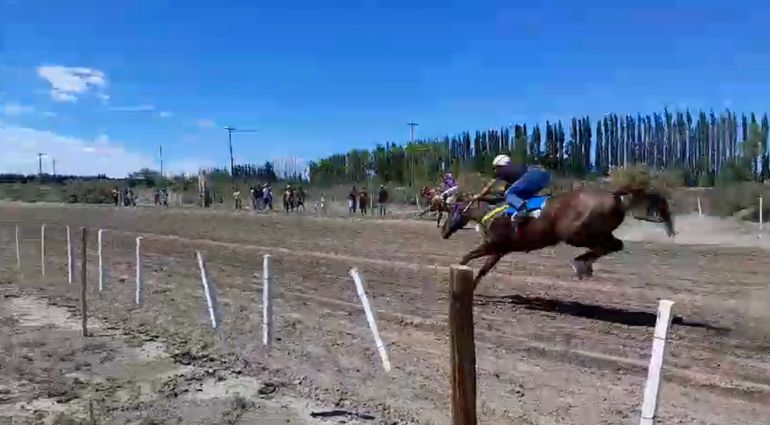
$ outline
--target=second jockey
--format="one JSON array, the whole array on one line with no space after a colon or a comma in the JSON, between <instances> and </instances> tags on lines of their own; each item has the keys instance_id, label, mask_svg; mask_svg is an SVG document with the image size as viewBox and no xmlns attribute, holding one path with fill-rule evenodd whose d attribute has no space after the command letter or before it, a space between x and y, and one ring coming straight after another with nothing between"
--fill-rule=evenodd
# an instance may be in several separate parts
<instances>
[{"instance_id":1,"label":"second jockey","mask_svg":"<svg viewBox=\"0 0 770 425\"><path fill-rule=\"evenodd\" d=\"M440 194L445 203L448 203L451 196L453 200L455 196L459 191L459 187L457 183L452 174L448 172L444 174L443 179L443 192Z\"/></svg>"}]
</instances>

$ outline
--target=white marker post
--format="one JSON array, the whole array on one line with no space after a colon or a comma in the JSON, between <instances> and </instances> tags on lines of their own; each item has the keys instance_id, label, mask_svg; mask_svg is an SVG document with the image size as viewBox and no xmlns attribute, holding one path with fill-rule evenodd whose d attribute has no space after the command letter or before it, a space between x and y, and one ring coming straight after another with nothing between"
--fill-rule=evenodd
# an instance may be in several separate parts
<instances>
[{"instance_id":1,"label":"white marker post","mask_svg":"<svg viewBox=\"0 0 770 425\"><path fill-rule=\"evenodd\" d=\"M71 231L70 226L66 227L67 251L67 257L68 279L68 283L72 285L73 281L74 267L72 255L72 250Z\"/></svg>"},{"instance_id":2,"label":"white marker post","mask_svg":"<svg viewBox=\"0 0 770 425\"><path fill-rule=\"evenodd\" d=\"M41 226L41 274L44 278L46 274L46 267L45 269L46 264L45 257L46 250L45 249L45 238L46 240L45 233L46 225L44 222Z\"/></svg>"},{"instance_id":3,"label":"white marker post","mask_svg":"<svg viewBox=\"0 0 770 425\"><path fill-rule=\"evenodd\" d=\"M761 195L759 198L759 229L761 233L763 230L763 198Z\"/></svg>"},{"instance_id":4,"label":"white marker post","mask_svg":"<svg viewBox=\"0 0 770 425\"><path fill-rule=\"evenodd\" d=\"M697 199L697 205L698 209L699 217L702 217L703 215L702 211L701 200L699 196Z\"/></svg>"},{"instance_id":5,"label":"white marker post","mask_svg":"<svg viewBox=\"0 0 770 425\"><path fill-rule=\"evenodd\" d=\"M365 292L361 278L356 268L351 268L349 272L355 283L357 293L360 299L366 315L367 320L375 341L375 343L382 361L383 366L386 372L390 372L391 366L385 346L380 336L374 315Z\"/></svg>"},{"instance_id":6,"label":"white marker post","mask_svg":"<svg viewBox=\"0 0 770 425\"><path fill-rule=\"evenodd\" d=\"M103 291L104 278L103 255L103 229L99 229L97 234L98 250L98 287L99 293Z\"/></svg>"},{"instance_id":7,"label":"white marker post","mask_svg":"<svg viewBox=\"0 0 770 425\"><path fill-rule=\"evenodd\" d=\"M266 253L263 257L263 271L262 275L263 279L262 297L263 309L262 332L262 342L264 347L270 347L273 333L273 324L272 293L272 289L270 271L270 255Z\"/></svg>"},{"instance_id":8,"label":"white marker post","mask_svg":"<svg viewBox=\"0 0 770 425\"><path fill-rule=\"evenodd\" d=\"M672 319L672 308L675 302L668 300L661 300L659 303L651 356L648 370L648 374L644 392L644 398L641 410L641 414L640 425L653 425L659 399L659 392L662 369L665 353L668 330Z\"/></svg>"},{"instance_id":9,"label":"white marker post","mask_svg":"<svg viewBox=\"0 0 770 425\"><path fill-rule=\"evenodd\" d=\"M142 236L136 238L136 265L135 288L135 305L141 305L142 301L142 288L143 284L142 279L142 269L141 248L141 244Z\"/></svg>"},{"instance_id":10,"label":"white marker post","mask_svg":"<svg viewBox=\"0 0 770 425\"><path fill-rule=\"evenodd\" d=\"M21 265L20 244L19 231L19 227L17 224L15 227L15 240L16 254L17 266L17 270L20 276L22 276L23 275Z\"/></svg>"},{"instance_id":11,"label":"white marker post","mask_svg":"<svg viewBox=\"0 0 770 425\"><path fill-rule=\"evenodd\" d=\"M200 251L196 251L196 255L200 271L203 288L207 303L207 306L212 328L217 330L220 322L219 317L219 312L216 293L216 290L212 282L209 281L203 257Z\"/></svg>"}]
</instances>

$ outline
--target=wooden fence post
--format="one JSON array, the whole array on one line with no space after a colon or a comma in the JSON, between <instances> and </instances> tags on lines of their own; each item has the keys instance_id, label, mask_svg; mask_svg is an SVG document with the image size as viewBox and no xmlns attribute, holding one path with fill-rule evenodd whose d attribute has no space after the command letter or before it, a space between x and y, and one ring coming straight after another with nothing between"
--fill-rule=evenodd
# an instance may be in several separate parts
<instances>
[{"instance_id":1,"label":"wooden fence post","mask_svg":"<svg viewBox=\"0 0 770 425\"><path fill-rule=\"evenodd\" d=\"M46 260L45 262L46 252L45 242L46 236L46 225L44 222L41 226L41 274L44 278L46 274Z\"/></svg>"},{"instance_id":2,"label":"wooden fence post","mask_svg":"<svg viewBox=\"0 0 770 425\"><path fill-rule=\"evenodd\" d=\"M88 316L87 305L87 228L82 226L81 231L81 290L80 294L81 302L82 330L82 336L88 336L87 321Z\"/></svg>"},{"instance_id":3,"label":"wooden fence post","mask_svg":"<svg viewBox=\"0 0 770 425\"><path fill-rule=\"evenodd\" d=\"M273 325L272 290L270 271L270 255L266 253L263 257L263 271L262 275L263 279L262 297L263 309L262 332L262 338L263 346L270 347L273 331L272 327Z\"/></svg>"},{"instance_id":4,"label":"wooden fence post","mask_svg":"<svg viewBox=\"0 0 770 425\"><path fill-rule=\"evenodd\" d=\"M142 301L142 288L143 284L142 273L141 243L142 238L141 236L136 238L136 264L135 287L135 305L141 305Z\"/></svg>"},{"instance_id":5,"label":"wooden fence post","mask_svg":"<svg viewBox=\"0 0 770 425\"><path fill-rule=\"evenodd\" d=\"M477 424L476 407L476 367L473 310L473 296L474 286L472 269L466 266L451 265L450 270L450 306L449 310L451 378L452 390L452 425L473 425Z\"/></svg>"},{"instance_id":6,"label":"wooden fence post","mask_svg":"<svg viewBox=\"0 0 770 425\"><path fill-rule=\"evenodd\" d=\"M671 313L674 302L667 300L661 300L659 303L656 323L654 331L654 337L647 379L644 392L644 396L641 413L640 425L653 425L659 399L660 382L666 346L666 341L669 327L671 323L672 317Z\"/></svg>"}]
</instances>

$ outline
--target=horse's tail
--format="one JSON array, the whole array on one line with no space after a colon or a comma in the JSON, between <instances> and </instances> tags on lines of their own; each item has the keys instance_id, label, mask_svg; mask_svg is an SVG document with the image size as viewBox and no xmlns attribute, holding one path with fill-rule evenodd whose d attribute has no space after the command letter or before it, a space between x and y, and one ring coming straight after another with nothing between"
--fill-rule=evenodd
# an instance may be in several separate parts
<instances>
[{"instance_id":1,"label":"horse's tail","mask_svg":"<svg viewBox=\"0 0 770 425\"><path fill-rule=\"evenodd\" d=\"M613 195L621 199L625 210L627 211L636 207L643 206L645 211L645 215L634 215L634 219L656 222L662 222L669 237L676 234L674 227L673 218L670 208L670 204L666 196L659 191L652 188L647 189L628 186L624 186L612 191ZM621 198L625 196L629 197L627 201Z\"/></svg>"}]
</instances>

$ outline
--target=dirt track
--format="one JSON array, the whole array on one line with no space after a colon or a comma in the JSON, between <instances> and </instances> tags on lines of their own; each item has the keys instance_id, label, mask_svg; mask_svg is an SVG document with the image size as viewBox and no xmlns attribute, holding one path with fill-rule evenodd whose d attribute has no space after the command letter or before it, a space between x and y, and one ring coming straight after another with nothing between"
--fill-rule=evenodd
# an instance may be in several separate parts
<instances>
[{"instance_id":1,"label":"dirt track","mask_svg":"<svg viewBox=\"0 0 770 425\"><path fill-rule=\"evenodd\" d=\"M65 285L63 224L93 228L90 248L94 248L96 228L109 229L105 254L110 272L107 291L92 301L94 315L126 332L168 343L174 361L217 370L233 371L275 382L279 393L296 396L327 409L336 408L375 415L377 423L448 423L447 267L478 241L475 232L465 230L450 242L442 241L431 222L268 216L192 211L120 210L93 208L5 205L0 208L4 276L13 276L12 223L22 223L25 281L21 288L74 306L77 288ZM480 286L476 301L480 423L578 424L582 423L637 423L657 301L665 297L677 302L659 414L662 423L734 424L765 424L770 416L770 366L766 363L770 345L770 320L767 252L743 248L725 248L639 242L626 244L626 250L596 263L594 279L577 281L566 263L577 251L566 246L507 257ZM272 253L276 282L276 341L270 354L260 347L260 255ZM390 375L384 375L347 271L352 265L361 270L395 369ZM224 330L215 336L206 327L205 309L192 250L204 251L223 306ZM147 294L143 308L132 306L133 242L138 233L145 235ZM49 279L32 279L39 276L39 226L49 223Z\"/></svg>"}]
</instances>

